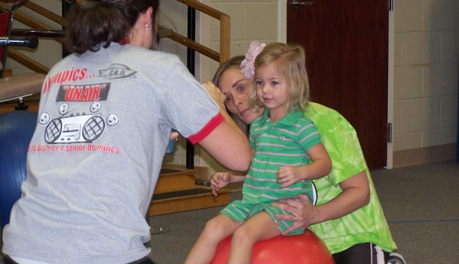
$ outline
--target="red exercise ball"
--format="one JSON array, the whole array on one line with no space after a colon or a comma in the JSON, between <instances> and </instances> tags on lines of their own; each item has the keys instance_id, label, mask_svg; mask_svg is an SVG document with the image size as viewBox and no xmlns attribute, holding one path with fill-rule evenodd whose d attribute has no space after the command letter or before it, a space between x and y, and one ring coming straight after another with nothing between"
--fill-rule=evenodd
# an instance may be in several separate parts
<instances>
[{"instance_id":1,"label":"red exercise ball","mask_svg":"<svg viewBox=\"0 0 459 264\"><path fill-rule=\"evenodd\" d=\"M252 264L327 264L333 264L335 263L331 254L325 245L314 233L307 229L304 234L300 235L286 236L280 236L267 240L257 242L254 246L252 256ZM229 256L232 235L219 243L214 257L210 263L213 264L222 264L226 263Z\"/></svg>"}]
</instances>

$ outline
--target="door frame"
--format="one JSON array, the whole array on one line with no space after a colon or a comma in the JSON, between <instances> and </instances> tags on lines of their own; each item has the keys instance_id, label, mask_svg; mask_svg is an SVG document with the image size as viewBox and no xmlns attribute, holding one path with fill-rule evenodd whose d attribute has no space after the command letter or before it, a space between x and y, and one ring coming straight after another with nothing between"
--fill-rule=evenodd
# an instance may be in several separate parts
<instances>
[{"instance_id":1,"label":"door frame","mask_svg":"<svg viewBox=\"0 0 459 264\"><path fill-rule=\"evenodd\" d=\"M395 51L394 46L395 38L394 15L393 10L389 10L389 21L388 56L389 56L388 61L388 111L387 115L388 119L387 122L392 124L392 132L395 128L394 119L394 63ZM292 0L278 0L278 41L286 44L287 38L287 2ZM393 168L393 143L388 141L387 146L386 168L389 169ZM391 137L393 142L393 131Z\"/></svg>"}]
</instances>

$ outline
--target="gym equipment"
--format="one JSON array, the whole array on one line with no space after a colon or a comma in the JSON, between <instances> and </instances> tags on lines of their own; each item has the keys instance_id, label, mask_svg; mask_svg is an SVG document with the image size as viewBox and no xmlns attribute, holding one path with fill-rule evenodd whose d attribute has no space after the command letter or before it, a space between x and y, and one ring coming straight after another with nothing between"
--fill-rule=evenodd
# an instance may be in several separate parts
<instances>
[{"instance_id":1,"label":"gym equipment","mask_svg":"<svg viewBox=\"0 0 459 264\"><path fill-rule=\"evenodd\" d=\"M0 198L1 220L1 230L9 221L11 208L16 201L21 195L21 183L26 179L26 164L27 150L34 131L37 119L37 112L15 111L0 114Z\"/></svg>"},{"instance_id":2,"label":"gym equipment","mask_svg":"<svg viewBox=\"0 0 459 264\"><path fill-rule=\"evenodd\" d=\"M258 242L254 245L251 264L289 264L293 263L300 264L333 264L335 263L331 254L323 242L310 230L306 230L304 234L291 236L281 236ZM214 257L211 262L211 264L221 264L226 263L229 256L232 235L219 243Z\"/></svg>"}]
</instances>

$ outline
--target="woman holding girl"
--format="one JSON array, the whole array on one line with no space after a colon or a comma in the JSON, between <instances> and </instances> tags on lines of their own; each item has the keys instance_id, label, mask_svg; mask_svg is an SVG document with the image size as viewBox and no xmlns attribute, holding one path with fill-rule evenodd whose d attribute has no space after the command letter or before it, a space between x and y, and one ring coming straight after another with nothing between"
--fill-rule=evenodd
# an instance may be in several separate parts
<instances>
[{"instance_id":1,"label":"woman holding girl","mask_svg":"<svg viewBox=\"0 0 459 264\"><path fill-rule=\"evenodd\" d=\"M292 214L277 214L278 219L295 222L286 232L299 228L310 228L327 245L337 264L385 264L389 259L389 252L403 260L402 256L394 252L397 247L393 240L376 192L355 131L346 119L337 112L320 104L310 102L304 114L312 120L320 132L323 143L332 161L332 170L327 176L313 180L318 192L318 200L315 207L306 195L299 195L291 199L284 199L272 204ZM257 112L249 111L248 95L251 88L251 81L250 76L244 76L240 68L245 56L236 56L221 65L213 78L213 82L221 91L224 95L226 108L232 116L244 129L263 113ZM233 182L239 173L231 172L220 172L214 175L212 182L226 181ZM208 86L212 90L218 88ZM213 185L217 190L219 186Z\"/></svg>"},{"instance_id":2,"label":"woman holding girl","mask_svg":"<svg viewBox=\"0 0 459 264\"><path fill-rule=\"evenodd\" d=\"M253 109L265 108L264 113L252 122L250 133L250 142L254 152L250 169L245 177L241 176L230 179L215 179L212 184L216 189L224 187L230 182L244 181L242 200L232 202L216 217L209 221L190 253L185 263L207 263L211 260L220 241L232 234L231 250L228 263L250 263L253 244L258 241L268 239L282 234L287 235L303 234L304 229L289 230L293 224L293 220L280 220L275 216L286 212L270 205L273 201L299 194L306 195L313 204L317 198L315 188L311 180L327 175L331 169L331 161L321 141L317 130L311 121L305 117L303 113L307 106L309 97L309 90L305 65L304 51L299 45L275 43L265 46L254 42L249 52L253 55L252 59L247 59L244 64L249 72L254 75L256 88L250 91L251 104Z\"/></svg>"}]
</instances>

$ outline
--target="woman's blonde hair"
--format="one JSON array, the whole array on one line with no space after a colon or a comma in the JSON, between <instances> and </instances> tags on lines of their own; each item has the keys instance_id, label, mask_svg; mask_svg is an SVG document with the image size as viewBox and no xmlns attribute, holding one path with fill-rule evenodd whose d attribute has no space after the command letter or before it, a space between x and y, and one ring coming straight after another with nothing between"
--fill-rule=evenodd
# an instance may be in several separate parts
<instances>
[{"instance_id":1,"label":"woman's blonde hair","mask_svg":"<svg viewBox=\"0 0 459 264\"><path fill-rule=\"evenodd\" d=\"M243 55L239 55L231 58L220 65L216 71L213 78L212 82L218 87L222 76L227 70L234 68L240 69L241 62L243 61L245 57Z\"/></svg>"},{"instance_id":2,"label":"woman's blonde hair","mask_svg":"<svg viewBox=\"0 0 459 264\"><path fill-rule=\"evenodd\" d=\"M289 99L286 105L286 112L288 113L292 110L305 111L309 102L309 83L305 63L305 54L304 49L300 46L295 44L275 43L267 44L263 50L256 58L254 63L255 71L262 66L273 63L277 71L283 75L287 82L289 89ZM253 81L252 88L249 93L249 102L251 109L258 110L264 106L258 99L256 92L256 76Z\"/></svg>"}]
</instances>

